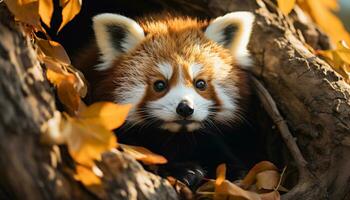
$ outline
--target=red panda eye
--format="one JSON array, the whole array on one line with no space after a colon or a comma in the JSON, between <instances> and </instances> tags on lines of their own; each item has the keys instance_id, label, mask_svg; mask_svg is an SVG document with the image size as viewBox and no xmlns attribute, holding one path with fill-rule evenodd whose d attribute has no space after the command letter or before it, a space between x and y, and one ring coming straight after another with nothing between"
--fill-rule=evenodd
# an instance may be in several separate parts
<instances>
[{"instance_id":1,"label":"red panda eye","mask_svg":"<svg viewBox=\"0 0 350 200\"><path fill-rule=\"evenodd\" d=\"M206 89L207 87L207 83L203 80L199 79L201 80L197 80L195 83L195 87L200 90L202 91Z\"/></svg>"},{"instance_id":2,"label":"red panda eye","mask_svg":"<svg viewBox=\"0 0 350 200\"><path fill-rule=\"evenodd\" d=\"M167 85L164 81L160 80L159 80L155 82L154 83L154 89L156 92L160 92L164 91L167 87Z\"/></svg>"}]
</instances>

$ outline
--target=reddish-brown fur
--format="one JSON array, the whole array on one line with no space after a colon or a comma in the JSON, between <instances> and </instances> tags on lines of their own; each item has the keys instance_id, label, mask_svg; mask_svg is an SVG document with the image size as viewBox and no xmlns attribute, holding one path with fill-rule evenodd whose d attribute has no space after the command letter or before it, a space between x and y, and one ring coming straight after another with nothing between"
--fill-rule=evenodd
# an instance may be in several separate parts
<instances>
[{"instance_id":1,"label":"reddish-brown fur","mask_svg":"<svg viewBox=\"0 0 350 200\"><path fill-rule=\"evenodd\" d=\"M208 25L208 21L199 21L195 19L187 18L174 18L170 16L154 17L152 22L152 17L143 19L139 23L144 30L146 37L144 41L131 51L122 55L113 62L113 67L105 71L101 72L95 71L92 67L98 63L98 56L96 47L94 46L88 49L83 57L79 57L74 63L77 67L83 71L91 85L91 96L93 101L101 100L116 101L118 94L115 94L115 89L123 85L132 84L124 81L120 82L120 77L126 77L130 70L135 72L136 78L145 82L148 86L142 101L139 106L143 105L147 101L159 99L166 94L166 92L158 93L154 91L152 85L154 81L165 78L155 69L156 64L164 61L171 64L174 69L174 74L170 80L168 90L177 83L179 76L177 68L182 68L187 85L193 87L193 81L188 73L187 69L191 63L199 63L203 65L205 70L196 79L205 79L208 83L208 89L204 91L197 91L202 96L207 99L213 100L218 105L222 104L220 100L211 84L212 79L217 79L213 75L213 69L212 56L214 55L220 58L224 63L233 66L229 71L229 77L222 83L229 87L231 86L238 88L238 101L247 97L249 91L248 87L246 74L241 70L228 50L205 37L203 31Z\"/></svg>"}]
</instances>

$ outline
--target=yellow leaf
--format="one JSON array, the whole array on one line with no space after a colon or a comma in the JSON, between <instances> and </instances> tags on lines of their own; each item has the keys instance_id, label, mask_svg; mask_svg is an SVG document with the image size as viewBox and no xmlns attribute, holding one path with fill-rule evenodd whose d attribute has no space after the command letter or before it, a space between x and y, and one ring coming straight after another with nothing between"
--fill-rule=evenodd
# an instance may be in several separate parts
<instances>
[{"instance_id":1,"label":"yellow leaf","mask_svg":"<svg viewBox=\"0 0 350 200\"><path fill-rule=\"evenodd\" d=\"M286 15L287 15L291 12L295 5L296 1L297 0L277 0L278 6L279 8L282 12L283 13Z\"/></svg>"},{"instance_id":2,"label":"yellow leaf","mask_svg":"<svg viewBox=\"0 0 350 200\"><path fill-rule=\"evenodd\" d=\"M343 39L342 41L338 42L336 51L335 52L341 59L344 63L349 64L350 64L350 49L347 44Z\"/></svg>"},{"instance_id":3,"label":"yellow leaf","mask_svg":"<svg viewBox=\"0 0 350 200\"><path fill-rule=\"evenodd\" d=\"M245 190L230 182L226 180L221 183L221 184L216 186L215 189L215 191L214 200L224 200L228 199L233 200L260 200L259 194Z\"/></svg>"},{"instance_id":4,"label":"yellow leaf","mask_svg":"<svg viewBox=\"0 0 350 200\"><path fill-rule=\"evenodd\" d=\"M47 77L49 81L57 87L57 92L59 99L69 113L75 115L77 111L81 108L83 102L81 101L79 91L79 87L78 89L79 84L78 80L73 74L63 71L60 67L56 66L52 66L47 69ZM49 59L44 63L46 64L48 63ZM55 64L55 62L52 63Z\"/></svg>"},{"instance_id":5,"label":"yellow leaf","mask_svg":"<svg viewBox=\"0 0 350 200\"><path fill-rule=\"evenodd\" d=\"M244 188L246 188L253 184L254 183L256 179L256 175L261 172L269 170L273 170L278 171L278 168L272 163L268 161L262 161L258 163L248 172L248 173L242 181L241 183Z\"/></svg>"},{"instance_id":6,"label":"yellow leaf","mask_svg":"<svg viewBox=\"0 0 350 200\"><path fill-rule=\"evenodd\" d=\"M330 38L333 44L337 44L338 41L344 40L350 44L350 35L345 28L341 21L332 11L337 9L336 2L333 0L305 0L301 1L298 1L298 3L303 10L308 13L311 17L319 26Z\"/></svg>"},{"instance_id":7,"label":"yellow leaf","mask_svg":"<svg viewBox=\"0 0 350 200\"><path fill-rule=\"evenodd\" d=\"M71 63L70 59L65 50L59 43L49 40L45 40L40 38L36 38L36 41L38 45L42 51L45 55L56 59L62 62L63 64L70 65Z\"/></svg>"},{"instance_id":8,"label":"yellow leaf","mask_svg":"<svg viewBox=\"0 0 350 200\"><path fill-rule=\"evenodd\" d=\"M22 22L26 23L35 27L40 27L40 17L38 13L38 9L39 5L37 0L34 1L8 0L3 1L5 2L8 8L14 15L16 19Z\"/></svg>"},{"instance_id":9,"label":"yellow leaf","mask_svg":"<svg viewBox=\"0 0 350 200\"><path fill-rule=\"evenodd\" d=\"M58 86L63 80L67 78L66 75L65 75L60 72L55 71L50 69L47 69L46 75L49 81L56 86Z\"/></svg>"},{"instance_id":10,"label":"yellow leaf","mask_svg":"<svg viewBox=\"0 0 350 200\"><path fill-rule=\"evenodd\" d=\"M81 1L83 0L61 0L60 3L61 6L63 7L62 12L62 22L59 28L58 32L70 21L80 12L81 8Z\"/></svg>"},{"instance_id":11,"label":"yellow leaf","mask_svg":"<svg viewBox=\"0 0 350 200\"><path fill-rule=\"evenodd\" d=\"M57 87L57 93L60 100L62 104L64 104L69 112L70 113L75 113L78 109L80 105L80 98L79 94L75 88L74 86L76 81L77 80L73 77L75 76L66 76Z\"/></svg>"},{"instance_id":12,"label":"yellow leaf","mask_svg":"<svg viewBox=\"0 0 350 200\"><path fill-rule=\"evenodd\" d=\"M275 170L268 170L258 173L256 176L256 185L259 190L263 189L268 190L273 190L277 188L280 178L280 174Z\"/></svg>"},{"instance_id":13,"label":"yellow leaf","mask_svg":"<svg viewBox=\"0 0 350 200\"><path fill-rule=\"evenodd\" d=\"M51 20L54 9L53 0L39 0L39 14L43 22L49 27L50 27Z\"/></svg>"},{"instance_id":14,"label":"yellow leaf","mask_svg":"<svg viewBox=\"0 0 350 200\"><path fill-rule=\"evenodd\" d=\"M216 178L217 176L215 184L218 185L220 185L226 178L226 166L225 164L221 164L217 167L216 172Z\"/></svg>"},{"instance_id":15,"label":"yellow leaf","mask_svg":"<svg viewBox=\"0 0 350 200\"><path fill-rule=\"evenodd\" d=\"M326 61L330 64L330 66L344 78L346 82L350 84L350 49L347 45L345 41L341 41L337 43L337 48L334 50L321 51L317 51L318 54L324 57Z\"/></svg>"},{"instance_id":16,"label":"yellow leaf","mask_svg":"<svg viewBox=\"0 0 350 200\"><path fill-rule=\"evenodd\" d=\"M74 179L80 181L86 186L99 185L101 184L101 180L92 170L92 168L89 168L81 165L77 165L76 168L76 174L74 175Z\"/></svg>"},{"instance_id":17,"label":"yellow leaf","mask_svg":"<svg viewBox=\"0 0 350 200\"><path fill-rule=\"evenodd\" d=\"M339 6L337 2L337 0L320 0L324 6L325 6L330 9L334 11L338 11L339 10Z\"/></svg>"},{"instance_id":18,"label":"yellow leaf","mask_svg":"<svg viewBox=\"0 0 350 200\"><path fill-rule=\"evenodd\" d=\"M147 165L154 164L163 164L167 163L167 160L163 156L156 154L145 148L144 147L127 145L123 144L120 144L120 146L123 150L126 153L130 155L136 159L141 161L145 164L149 164Z\"/></svg>"},{"instance_id":19,"label":"yellow leaf","mask_svg":"<svg viewBox=\"0 0 350 200\"><path fill-rule=\"evenodd\" d=\"M117 128L123 124L126 118L131 107L131 104L129 104L121 105L110 102L97 102L99 103L95 103L88 107L79 114L79 117L84 119L87 122L93 124L93 123L97 123L103 126L108 130L112 130Z\"/></svg>"},{"instance_id":20,"label":"yellow leaf","mask_svg":"<svg viewBox=\"0 0 350 200\"><path fill-rule=\"evenodd\" d=\"M93 166L95 160L100 160L102 153L116 147L117 143L114 133L97 124L91 124L87 123L83 120L72 118L66 115L67 119L65 125L64 123L63 131L66 138L69 152L73 159L78 163L87 166Z\"/></svg>"}]
</instances>

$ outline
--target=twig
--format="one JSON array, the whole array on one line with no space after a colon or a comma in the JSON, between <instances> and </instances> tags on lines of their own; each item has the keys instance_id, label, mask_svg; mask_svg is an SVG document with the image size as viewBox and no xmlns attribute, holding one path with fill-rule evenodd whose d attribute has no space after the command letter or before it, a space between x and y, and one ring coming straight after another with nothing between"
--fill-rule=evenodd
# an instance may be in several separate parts
<instances>
[{"instance_id":1,"label":"twig","mask_svg":"<svg viewBox=\"0 0 350 200\"><path fill-rule=\"evenodd\" d=\"M271 118L278 128L281 135L290 152L296 163L297 167L299 171L299 177L304 178L305 178L305 175L309 174L307 167L306 169L307 162L304 158L291 133L284 118L281 115L277 107L275 102L265 87L254 77L252 77L254 87L263 106Z\"/></svg>"}]
</instances>

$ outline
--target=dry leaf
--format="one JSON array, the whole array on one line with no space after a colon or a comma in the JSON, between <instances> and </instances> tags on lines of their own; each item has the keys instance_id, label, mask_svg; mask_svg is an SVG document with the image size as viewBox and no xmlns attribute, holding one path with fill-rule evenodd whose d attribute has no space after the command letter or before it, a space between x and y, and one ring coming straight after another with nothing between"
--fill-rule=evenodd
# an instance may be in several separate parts
<instances>
[{"instance_id":1,"label":"dry leaf","mask_svg":"<svg viewBox=\"0 0 350 200\"><path fill-rule=\"evenodd\" d=\"M287 15L291 12L295 5L296 1L297 0L277 0L278 6L279 8L282 12L283 13L286 15Z\"/></svg>"},{"instance_id":2,"label":"dry leaf","mask_svg":"<svg viewBox=\"0 0 350 200\"><path fill-rule=\"evenodd\" d=\"M72 114L76 113L78 110L79 109L81 100L79 94L76 89L75 86L76 80L74 76L72 75L70 76L66 76L62 81L57 87L57 93L60 100L62 104L64 104L68 112Z\"/></svg>"},{"instance_id":3,"label":"dry leaf","mask_svg":"<svg viewBox=\"0 0 350 200\"><path fill-rule=\"evenodd\" d=\"M81 0L60 0L60 5L63 7L62 12L62 22L59 28L58 32L70 21L80 12L81 8L81 4L82 4Z\"/></svg>"},{"instance_id":4,"label":"dry leaf","mask_svg":"<svg viewBox=\"0 0 350 200\"><path fill-rule=\"evenodd\" d=\"M56 59L64 64L68 65L72 64L71 63L70 59L65 50L60 44L54 41L46 40L36 37L36 41L38 45L45 55Z\"/></svg>"},{"instance_id":5,"label":"dry leaf","mask_svg":"<svg viewBox=\"0 0 350 200\"><path fill-rule=\"evenodd\" d=\"M216 172L216 178L217 176L215 183L216 185L220 185L226 178L226 164L221 164L217 167Z\"/></svg>"},{"instance_id":6,"label":"dry leaf","mask_svg":"<svg viewBox=\"0 0 350 200\"><path fill-rule=\"evenodd\" d=\"M268 170L266 171L261 172L257 174L256 175L256 185L259 190L263 189L268 190L273 190L277 188L280 178L280 174L275 170Z\"/></svg>"},{"instance_id":7,"label":"dry leaf","mask_svg":"<svg viewBox=\"0 0 350 200\"><path fill-rule=\"evenodd\" d=\"M324 57L334 70L338 72L345 80L347 82L350 84L350 49L347 45L345 41L339 41L335 50L321 51L317 51L318 54Z\"/></svg>"},{"instance_id":8,"label":"dry leaf","mask_svg":"<svg viewBox=\"0 0 350 200\"><path fill-rule=\"evenodd\" d=\"M252 168L241 182L242 186L245 188L247 188L254 183L256 179L256 175L261 172L269 170L273 170L278 171L278 168L272 163L268 161L262 161L258 163Z\"/></svg>"},{"instance_id":9,"label":"dry leaf","mask_svg":"<svg viewBox=\"0 0 350 200\"><path fill-rule=\"evenodd\" d=\"M7 0L3 1L5 2L8 8L14 15L16 19L20 21L28 24L33 26L37 28L40 27L40 17L38 11L39 4L37 0L33 1L33 0L28 1L20 0Z\"/></svg>"},{"instance_id":10,"label":"dry leaf","mask_svg":"<svg viewBox=\"0 0 350 200\"><path fill-rule=\"evenodd\" d=\"M344 40L350 45L350 36L341 21L332 11L338 9L336 0L298 0L298 4L304 11L308 13L311 17L330 38L333 44L337 44L339 41Z\"/></svg>"},{"instance_id":11,"label":"dry leaf","mask_svg":"<svg viewBox=\"0 0 350 200\"><path fill-rule=\"evenodd\" d=\"M77 180L81 182L86 186L99 185L101 184L101 181L99 177L93 172L92 168L89 168L81 165L77 165L76 168L76 174L74 175L74 179Z\"/></svg>"},{"instance_id":12,"label":"dry leaf","mask_svg":"<svg viewBox=\"0 0 350 200\"><path fill-rule=\"evenodd\" d=\"M79 117L84 119L84 121L90 124L98 123L99 124L103 126L108 130L112 130L117 128L123 124L126 118L131 107L131 104L129 104L121 105L109 102L99 102L93 104L84 110L79 114Z\"/></svg>"},{"instance_id":13,"label":"dry leaf","mask_svg":"<svg viewBox=\"0 0 350 200\"><path fill-rule=\"evenodd\" d=\"M127 145L123 144L120 144L120 146L123 150L126 153L130 155L136 159L139 160L145 164L149 165L152 164L163 164L167 163L167 160L163 156L156 154L145 148L144 147Z\"/></svg>"},{"instance_id":14,"label":"dry leaf","mask_svg":"<svg viewBox=\"0 0 350 200\"><path fill-rule=\"evenodd\" d=\"M189 189L187 185L182 182L178 180L173 177L169 176L167 179L171 185L172 185L176 192L180 195L181 199L185 199L185 200L189 199L193 199L193 192Z\"/></svg>"},{"instance_id":15,"label":"dry leaf","mask_svg":"<svg viewBox=\"0 0 350 200\"><path fill-rule=\"evenodd\" d=\"M117 142L114 133L106 129L102 126L97 124L87 124L84 120L73 118L66 116L67 120L63 128L63 133L66 138L69 152L73 159L78 163L87 166L93 166L95 160L100 160L102 153L111 149L117 147Z\"/></svg>"},{"instance_id":16,"label":"dry leaf","mask_svg":"<svg viewBox=\"0 0 350 200\"><path fill-rule=\"evenodd\" d=\"M61 102L65 107L66 109L70 114L75 115L79 109L82 105L82 100L81 102L79 91L77 87L79 84L76 77L72 74L64 71L59 67L55 66L48 69L46 74L49 81L57 87L57 93L59 98ZM44 63L46 63L50 60L46 60L46 62ZM54 68L54 70L51 69Z\"/></svg>"},{"instance_id":17,"label":"dry leaf","mask_svg":"<svg viewBox=\"0 0 350 200\"><path fill-rule=\"evenodd\" d=\"M260 200L260 198L258 194L253 192L247 191L230 182L226 180L219 185L216 185L215 190L214 200L228 200L226 199L233 200Z\"/></svg>"},{"instance_id":18,"label":"dry leaf","mask_svg":"<svg viewBox=\"0 0 350 200\"><path fill-rule=\"evenodd\" d=\"M52 16L54 9L54 7L53 0L39 0L39 14L43 22L50 28L50 25Z\"/></svg>"}]
</instances>

